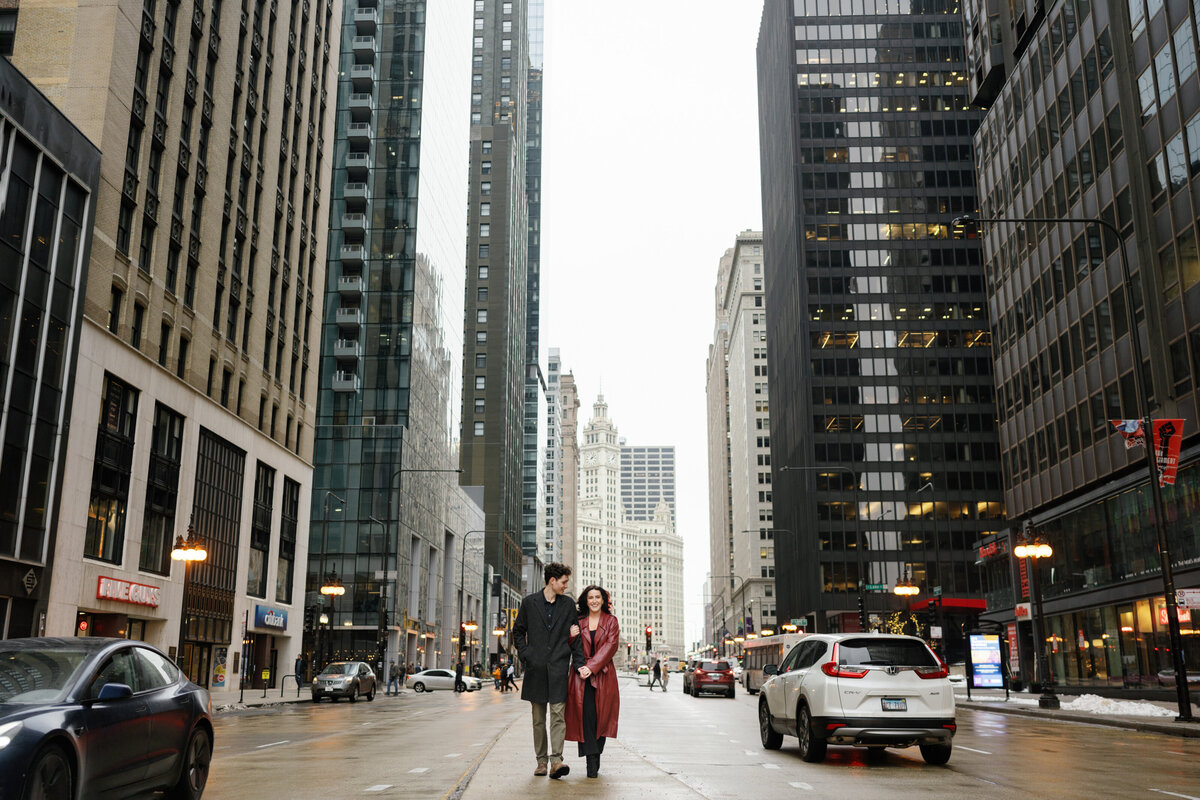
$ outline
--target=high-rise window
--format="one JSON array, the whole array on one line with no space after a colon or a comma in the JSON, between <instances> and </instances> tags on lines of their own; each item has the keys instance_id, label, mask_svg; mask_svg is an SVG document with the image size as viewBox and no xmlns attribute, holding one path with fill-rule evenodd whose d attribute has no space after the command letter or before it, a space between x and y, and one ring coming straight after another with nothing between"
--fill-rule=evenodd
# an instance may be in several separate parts
<instances>
[{"instance_id":1,"label":"high-rise window","mask_svg":"<svg viewBox=\"0 0 1200 800\"><path fill-rule=\"evenodd\" d=\"M155 405L155 419L152 437L149 467L147 474L147 492L143 523L139 563L139 569L163 575L170 574L170 553L174 538L178 484L181 460L184 418L161 403Z\"/></svg>"},{"instance_id":2,"label":"high-rise window","mask_svg":"<svg viewBox=\"0 0 1200 800\"><path fill-rule=\"evenodd\" d=\"M275 470L262 462L258 462L256 474L247 579L247 593L255 597L266 598L268 562L275 476Z\"/></svg>"},{"instance_id":3,"label":"high-rise window","mask_svg":"<svg viewBox=\"0 0 1200 800\"><path fill-rule=\"evenodd\" d=\"M91 492L84 548L84 556L120 564L123 557L123 543L133 451L138 392L121 380L105 374L100 422L94 461Z\"/></svg>"},{"instance_id":4,"label":"high-rise window","mask_svg":"<svg viewBox=\"0 0 1200 800\"><path fill-rule=\"evenodd\" d=\"M294 579L295 545L297 537L300 491L300 484L284 476L279 553L277 564L276 589L276 602L285 603L292 602Z\"/></svg>"}]
</instances>

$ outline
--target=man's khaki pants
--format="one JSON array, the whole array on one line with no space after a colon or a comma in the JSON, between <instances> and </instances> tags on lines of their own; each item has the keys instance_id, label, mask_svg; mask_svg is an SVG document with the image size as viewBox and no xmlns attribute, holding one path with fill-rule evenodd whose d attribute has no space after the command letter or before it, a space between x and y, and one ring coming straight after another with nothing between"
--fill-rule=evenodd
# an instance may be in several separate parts
<instances>
[{"instance_id":1,"label":"man's khaki pants","mask_svg":"<svg viewBox=\"0 0 1200 800\"><path fill-rule=\"evenodd\" d=\"M538 764L546 764L548 759L555 762L562 761L563 748L565 736L565 703L531 703L534 744ZM547 739L547 707L549 711L549 743Z\"/></svg>"}]
</instances>

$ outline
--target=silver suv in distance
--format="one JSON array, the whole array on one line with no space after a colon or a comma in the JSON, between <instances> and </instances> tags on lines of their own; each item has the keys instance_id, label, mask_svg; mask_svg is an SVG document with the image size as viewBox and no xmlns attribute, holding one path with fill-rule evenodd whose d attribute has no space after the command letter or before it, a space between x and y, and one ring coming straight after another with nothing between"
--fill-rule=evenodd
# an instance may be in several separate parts
<instances>
[{"instance_id":1,"label":"silver suv in distance","mask_svg":"<svg viewBox=\"0 0 1200 800\"><path fill-rule=\"evenodd\" d=\"M948 669L924 641L916 637L870 634L814 634L795 646L780 665L766 665L758 707L761 742L765 749L780 749L784 734L797 736L803 761L821 762L829 745L847 745L877 750L918 746L927 764L944 764L949 760L956 726L954 701Z\"/></svg>"}]
</instances>

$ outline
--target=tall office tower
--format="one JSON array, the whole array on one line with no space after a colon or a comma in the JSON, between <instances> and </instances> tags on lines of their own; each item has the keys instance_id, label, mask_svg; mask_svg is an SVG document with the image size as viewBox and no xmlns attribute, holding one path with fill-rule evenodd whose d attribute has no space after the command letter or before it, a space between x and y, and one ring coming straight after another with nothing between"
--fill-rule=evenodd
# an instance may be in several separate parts
<instances>
[{"instance_id":1,"label":"tall office tower","mask_svg":"<svg viewBox=\"0 0 1200 800\"><path fill-rule=\"evenodd\" d=\"M942 594L944 629L954 635L960 617L982 605L973 542L1004 524L984 278L978 244L949 238L949 217L976 208L970 136L982 115L967 108L962 24L956 0L925 0L901 5L885 0L766 0L758 48L759 95L772 477L779 617L808 619L809 630L855 630L860 590L869 613L900 607L892 585L906 577L920 586L922 599ZM948 637L949 653L961 656L961 641Z\"/></svg>"},{"instance_id":2,"label":"tall office tower","mask_svg":"<svg viewBox=\"0 0 1200 800\"><path fill-rule=\"evenodd\" d=\"M338 124L334 146L329 272L326 282L312 516L307 602L321 606L330 620L328 631L314 630L308 641L318 663L341 657L385 663L396 657L419 664L446 666L457 650L460 617L483 623L484 583L479 557L472 559L468 534L486 528L476 506L458 484L456 443L459 434L462 294L461 259L466 216L460 193L468 174L461 155L468 147L470 127L460 104L469 93L470 7L460 3L401 2L377 7L376 0L349 0L342 17L342 70L338 87ZM330 581L341 582L348 594L328 606L319 589Z\"/></svg>"},{"instance_id":3,"label":"tall office tower","mask_svg":"<svg viewBox=\"0 0 1200 800\"><path fill-rule=\"evenodd\" d=\"M675 521L675 448L671 446L628 446L621 441L621 501L627 520L638 522L653 520L658 502L666 502L670 512L672 525Z\"/></svg>"},{"instance_id":4,"label":"tall office tower","mask_svg":"<svg viewBox=\"0 0 1200 800\"><path fill-rule=\"evenodd\" d=\"M1023 226L986 222L981 229L993 324L1005 500L1013 526L982 541L988 619L1006 624L1021 644L1020 676L1034 674L1031 626L1013 610L1030 599L1028 575L1010 555L1014 537L1027 519L1055 552L1041 568L1048 636L1061 643L1049 656L1056 680L1066 685L1140 686L1172 670L1166 610L1144 449L1126 450L1109 420L1142 417L1183 419L1181 458L1175 485L1163 488L1168 539L1178 587L1200 587L1200 521L1194 500L1200 484L1197 394L1200 368L1200 257L1197 253L1197 171L1200 167L1200 80L1197 76L1196 17L1186 4L1063 1L1054 3L964 7L974 71L969 74L969 99L987 110L975 139L983 218L1101 218L1119 229L1130 263L1132 296L1126 296L1118 236L1095 225L1052 223ZM1135 382L1131 327L1137 330L1148 378L1140 390ZM1200 631L1200 619L1194 610L1181 623L1185 641ZM1200 670L1200 650L1184 647L1188 671ZM1103 640L1106 648L1084 647Z\"/></svg>"},{"instance_id":5,"label":"tall office tower","mask_svg":"<svg viewBox=\"0 0 1200 800\"><path fill-rule=\"evenodd\" d=\"M0 278L0 439L0 563L0 625L0 639L34 636L43 633L51 583L66 455L65 435L69 427L86 283L100 169L100 151L8 61L0 57L0 86L4 87L4 103L0 105Z\"/></svg>"},{"instance_id":6,"label":"tall office tower","mask_svg":"<svg viewBox=\"0 0 1200 800\"><path fill-rule=\"evenodd\" d=\"M561 500L561 563L578 570L577 522L579 491L579 464L578 411L580 404L573 372L562 376L560 381L561 391L561 440L562 448L561 463L558 472L562 483L558 495Z\"/></svg>"},{"instance_id":7,"label":"tall office tower","mask_svg":"<svg viewBox=\"0 0 1200 800\"><path fill-rule=\"evenodd\" d=\"M593 415L583 430L579 453L579 481L576 542L575 585L581 588L590 584L602 585L609 591L622 627L622 645L631 643L640 650L644 645L641 618L641 589L640 534L636 524L626 519L621 500L621 446L618 439L618 429L608 415L608 407L601 393L593 406Z\"/></svg>"},{"instance_id":8,"label":"tall office tower","mask_svg":"<svg viewBox=\"0 0 1200 800\"><path fill-rule=\"evenodd\" d=\"M641 568L639 595L641 606L641 627L651 626L652 630L652 650L657 657L664 658L672 656L685 659L684 620L683 567L684 541L676 532L671 517L671 510L665 501L659 501L650 519L636 524L639 532L639 560ZM636 630L628 637L636 641Z\"/></svg>"},{"instance_id":9,"label":"tall office tower","mask_svg":"<svg viewBox=\"0 0 1200 800\"><path fill-rule=\"evenodd\" d=\"M747 632L763 626L775 628L774 550L766 344L766 313L764 308L762 233L744 230L720 260L715 295L715 337L710 349L708 372L710 511L711 568L714 604L724 612L720 620L714 620L714 629Z\"/></svg>"},{"instance_id":10,"label":"tall office tower","mask_svg":"<svg viewBox=\"0 0 1200 800\"><path fill-rule=\"evenodd\" d=\"M538 534L537 520L545 517L544 490L544 465L545 453L540 446L539 427L546 428L544 408L549 390L542 372L539 348L540 306L540 232L542 101L542 80L544 25L544 0L528 0L528 62L525 157L525 179L528 221L526 296L526 371L524 393L524 410L523 495L521 545L525 554L540 555L543 537Z\"/></svg>"},{"instance_id":11,"label":"tall office tower","mask_svg":"<svg viewBox=\"0 0 1200 800\"><path fill-rule=\"evenodd\" d=\"M563 385L562 362L559 348L550 348L547 366L547 412L544 445L545 475L542 487L546 523L544 535L539 544L539 552L543 563L562 560L563 544L563 472Z\"/></svg>"},{"instance_id":12,"label":"tall office tower","mask_svg":"<svg viewBox=\"0 0 1200 800\"><path fill-rule=\"evenodd\" d=\"M86 631L143 638L174 653L190 678L222 697L244 676L246 686L276 685L300 649L302 593L294 588L307 551L308 506L315 399L318 308L312 307L312 290L323 284L330 173L326 142L331 140L337 53L329 50L341 2L219 3L100 0L87 6L30 0L21 4L13 61L103 152L79 352L55 563L46 633L59 636ZM172 544L180 534L203 542L208 559L186 569L171 558Z\"/></svg>"},{"instance_id":13,"label":"tall office tower","mask_svg":"<svg viewBox=\"0 0 1200 800\"><path fill-rule=\"evenodd\" d=\"M526 188L527 94L530 43L527 26L527 0L473 0L474 28L470 98L471 130L464 331L461 483L485 486L486 561L498 573L504 608L516 608L521 594L522 527L525 391L527 379L528 200Z\"/></svg>"}]
</instances>

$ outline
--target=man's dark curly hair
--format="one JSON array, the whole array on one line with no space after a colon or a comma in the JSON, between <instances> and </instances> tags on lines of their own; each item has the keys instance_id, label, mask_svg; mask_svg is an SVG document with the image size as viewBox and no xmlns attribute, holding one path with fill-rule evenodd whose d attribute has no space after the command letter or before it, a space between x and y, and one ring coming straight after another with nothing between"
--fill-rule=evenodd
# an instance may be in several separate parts
<instances>
[{"instance_id":1,"label":"man's dark curly hair","mask_svg":"<svg viewBox=\"0 0 1200 800\"><path fill-rule=\"evenodd\" d=\"M572 574L571 569L562 563L556 562L550 562L544 566L544 582L548 584L552 580L556 580Z\"/></svg>"}]
</instances>

